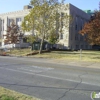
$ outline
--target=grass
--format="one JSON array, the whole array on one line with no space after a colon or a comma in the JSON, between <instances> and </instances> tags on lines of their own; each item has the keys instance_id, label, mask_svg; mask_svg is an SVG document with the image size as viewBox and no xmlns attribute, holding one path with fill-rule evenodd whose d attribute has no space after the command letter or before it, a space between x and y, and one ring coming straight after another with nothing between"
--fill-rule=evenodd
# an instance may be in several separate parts
<instances>
[{"instance_id":1,"label":"grass","mask_svg":"<svg viewBox=\"0 0 100 100\"><path fill-rule=\"evenodd\" d=\"M34 57L48 58L61 59L62 60L64 59L67 60L65 59L70 60L77 60L77 61L81 59L83 61L89 61L96 62L100 62L100 51L94 51L86 50L82 50L82 54L80 54L80 51L55 51L43 53L40 55L41 54L31 55L29 56ZM29 49L24 49L18 50L20 49L14 49L16 50L11 50L10 54L21 55L19 56L24 56L29 53L33 52L37 52L36 51L32 51Z\"/></svg>"},{"instance_id":2,"label":"grass","mask_svg":"<svg viewBox=\"0 0 100 100\"><path fill-rule=\"evenodd\" d=\"M17 92L6 89L2 87L0 87L0 100L39 100L41 99L34 98L27 95L22 94Z\"/></svg>"},{"instance_id":3,"label":"grass","mask_svg":"<svg viewBox=\"0 0 100 100\"><path fill-rule=\"evenodd\" d=\"M39 54L35 55L32 56L35 57L40 57L43 58L41 57L46 58L51 58L65 60L63 59L68 60L78 60L76 61L80 60L85 61L100 62L100 51L84 51L83 49L82 54L80 54L80 51L53 51L49 53L44 53L40 55Z\"/></svg>"},{"instance_id":4,"label":"grass","mask_svg":"<svg viewBox=\"0 0 100 100\"><path fill-rule=\"evenodd\" d=\"M11 54L12 56L12 54L17 55L24 56L28 53L31 53L32 52L31 49L27 48L25 49L11 49L11 51L7 54Z\"/></svg>"}]
</instances>

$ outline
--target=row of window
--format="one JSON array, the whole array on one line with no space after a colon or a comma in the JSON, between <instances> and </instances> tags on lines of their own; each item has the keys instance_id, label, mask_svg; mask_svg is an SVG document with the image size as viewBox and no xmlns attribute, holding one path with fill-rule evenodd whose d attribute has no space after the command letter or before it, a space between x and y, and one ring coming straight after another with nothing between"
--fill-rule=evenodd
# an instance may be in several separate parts
<instances>
[{"instance_id":1,"label":"row of window","mask_svg":"<svg viewBox=\"0 0 100 100\"><path fill-rule=\"evenodd\" d=\"M75 35L75 40L84 41L85 39L85 37L77 35L76 37Z\"/></svg>"},{"instance_id":2,"label":"row of window","mask_svg":"<svg viewBox=\"0 0 100 100\"><path fill-rule=\"evenodd\" d=\"M1 27L2 25L1 31L2 31L6 30L4 28L4 22L6 21L2 20L1 21ZM18 26L18 22L21 22L22 20L22 18L16 18L16 22L15 22ZM9 26L13 19L8 19L8 24L7 22L8 26Z\"/></svg>"},{"instance_id":3,"label":"row of window","mask_svg":"<svg viewBox=\"0 0 100 100\"><path fill-rule=\"evenodd\" d=\"M15 22L18 26L18 22L21 22L22 20L22 18L16 18L16 22ZM8 25L10 25L10 23L11 23L13 19L9 19L8 23L9 21Z\"/></svg>"},{"instance_id":4,"label":"row of window","mask_svg":"<svg viewBox=\"0 0 100 100\"><path fill-rule=\"evenodd\" d=\"M87 21L88 23L88 20L86 20L80 17L76 16L75 19L75 30L82 30L83 26Z\"/></svg>"},{"instance_id":5,"label":"row of window","mask_svg":"<svg viewBox=\"0 0 100 100\"><path fill-rule=\"evenodd\" d=\"M87 45L76 45L76 49L88 49L90 47Z\"/></svg>"}]
</instances>

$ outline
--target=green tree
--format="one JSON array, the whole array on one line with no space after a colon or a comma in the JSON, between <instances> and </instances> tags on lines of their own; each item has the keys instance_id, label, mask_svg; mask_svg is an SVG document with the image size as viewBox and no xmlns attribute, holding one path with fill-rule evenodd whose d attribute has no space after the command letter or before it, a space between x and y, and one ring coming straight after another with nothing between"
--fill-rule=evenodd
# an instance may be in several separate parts
<instances>
[{"instance_id":1,"label":"green tree","mask_svg":"<svg viewBox=\"0 0 100 100\"><path fill-rule=\"evenodd\" d=\"M58 38L58 36L55 32L55 30L52 30L50 34L49 33L49 38L48 39L49 43L54 44L57 42Z\"/></svg>"},{"instance_id":2,"label":"green tree","mask_svg":"<svg viewBox=\"0 0 100 100\"><path fill-rule=\"evenodd\" d=\"M38 35L39 38L41 38L41 42L40 51L39 53L43 52L42 51L42 47L44 40L45 39L50 40L51 40L52 35L53 33L51 32L54 32L54 34L58 34L62 32L62 21L64 21L64 24L66 23L65 28L68 25L69 21L69 15L67 15L67 13L62 16L61 10L62 11L61 3L60 3L56 0L31 0L30 4L34 7L30 10L30 13L26 16L25 17L23 22L22 23L22 29L26 31L30 31L31 30ZM68 6L64 7L67 8L68 8ZM49 38L50 35L50 39Z\"/></svg>"},{"instance_id":3,"label":"green tree","mask_svg":"<svg viewBox=\"0 0 100 100\"><path fill-rule=\"evenodd\" d=\"M36 36L29 35L25 38L27 38L27 42L31 43L31 44L36 41L37 41L38 37Z\"/></svg>"}]
</instances>

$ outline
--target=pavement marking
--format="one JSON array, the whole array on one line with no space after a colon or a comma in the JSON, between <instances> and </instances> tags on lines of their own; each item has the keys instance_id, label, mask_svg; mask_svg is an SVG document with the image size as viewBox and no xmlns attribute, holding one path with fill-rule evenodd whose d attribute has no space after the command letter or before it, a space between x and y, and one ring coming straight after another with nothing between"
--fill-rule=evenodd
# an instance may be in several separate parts
<instances>
[{"instance_id":1,"label":"pavement marking","mask_svg":"<svg viewBox=\"0 0 100 100\"><path fill-rule=\"evenodd\" d=\"M26 67L16 68L21 70L28 71L38 73L47 71L55 69L53 68L49 68L43 67L33 66L29 66L31 67Z\"/></svg>"},{"instance_id":2,"label":"pavement marking","mask_svg":"<svg viewBox=\"0 0 100 100\"><path fill-rule=\"evenodd\" d=\"M26 73L27 74L39 76L48 78L60 80L73 82L79 83L81 81L76 81L74 80L61 78L49 76L45 75L39 74L28 72L26 72L18 70L7 68L0 67L0 69L4 69L17 72ZM100 86L100 85L90 83L86 82L81 82L81 84L91 85L96 86Z\"/></svg>"}]
</instances>

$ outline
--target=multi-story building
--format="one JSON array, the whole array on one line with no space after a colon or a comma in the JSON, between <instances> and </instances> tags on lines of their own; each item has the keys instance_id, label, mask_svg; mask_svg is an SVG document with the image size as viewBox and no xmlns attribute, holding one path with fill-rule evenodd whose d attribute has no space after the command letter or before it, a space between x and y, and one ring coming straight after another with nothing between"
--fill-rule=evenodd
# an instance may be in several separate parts
<instances>
[{"instance_id":1,"label":"multi-story building","mask_svg":"<svg viewBox=\"0 0 100 100\"><path fill-rule=\"evenodd\" d=\"M19 11L4 13L5 14L0 14L0 36L2 40L0 42L1 42L1 46L12 46L12 44L7 45L7 44L4 43L4 38L6 38L2 35L6 35L7 26L11 26L10 25L12 21L12 19L16 22L14 23L20 27L20 25L23 19L24 19L24 15L25 17L28 13L29 15L29 11L31 7L29 6L24 6L24 9ZM28 44L27 43L23 43L23 41L21 41L22 43L21 42L22 46L27 46ZM29 32L26 32L26 34L29 34Z\"/></svg>"},{"instance_id":2,"label":"multi-story building","mask_svg":"<svg viewBox=\"0 0 100 100\"><path fill-rule=\"evenodd\" d=\"M89 49L92 47L84 40L85 38L85 36L80 35L79 32L81 30L85 23L89 21L90 17L91 16L82 10L76 7L71 4L68 4L69 8L68 10L67 8L67 13L72 16L73 19L71 23L70 22L68 28L64 30L63 34L59 35L59 42L56 44L59 44L55 46L58 48L67 49ZM0 37L3 38L3 34L6 34L7 25L9 26L11 22L11 18L12 20L13 18L18 26L24 18L24 16L25 16L29 13L29 9L31 8L30 6L26 6L25 5L24 10L12 12L1 14L0 15ZM5 45L3 41L4 40L0 41L1 43L2 41L1 46L4 46ZM25 46L26 45L25 43L21 44ZM26 33L24 34L29 34L30 32Z\"/></svg>"}]
</instances>

